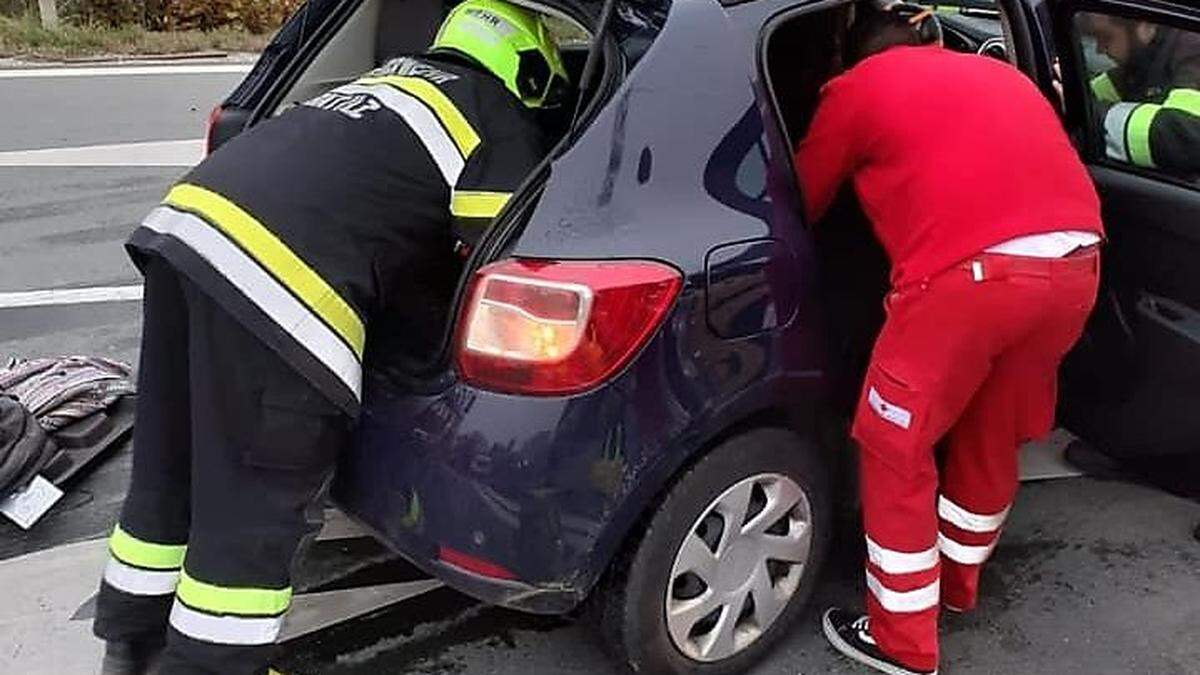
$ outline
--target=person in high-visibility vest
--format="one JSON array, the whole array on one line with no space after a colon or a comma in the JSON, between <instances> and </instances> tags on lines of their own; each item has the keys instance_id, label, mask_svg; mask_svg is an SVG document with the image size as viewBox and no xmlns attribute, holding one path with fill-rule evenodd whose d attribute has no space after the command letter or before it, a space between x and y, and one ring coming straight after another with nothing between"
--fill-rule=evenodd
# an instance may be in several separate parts
<instances>
[{"instance_id":1,"label":"person in high-visibility vest","mask_svg":"<svg viewBox=\"0 0 1200 675\"><path fill-rule=\"evenodd\" d=\"M437 351L464 255L550 148L537 122L537 110L565 99L568 78L556 44L537 14L500 0L468 0L451 11L427 54L393 59L373 72L291 109L233 139L184 177L132 235L126 247L147 278L132 486L110 541L111 554L99 593L94 630L107 644L103 674L131 673L248 675L265 673L292 594L290 570L301 544L319 530L321 498L360 409L364 361L375 367L393 357L418 362Z\"/></svg>"},{"instance_id":2,"label":"person in high-visibility vest","mask_svg":"<svg viewBox=\"0 0 1200 675\"><path fill-rule=\"evenodd\" d=\"M1092 78L1090 85L1104 133L1107 156L1113 159L1191 180L1200 179L1200 34L1147 22L1092 13L1082 14L1081 31L1095 39L1097 50L1118 65Z\"/></svg>"},{"instance_id":3,"label":"person in high-visibility vest","mask_svg":"<svg viewBox=\"0 0 1200 675\"><path fill-rule=\"evenodd\" d=\"M890 675L936 674L939 661L937 624L940 608L962 613L976 607L980 571L997 542L1018 487L1018 444L1050 432L1055 408L1057 367L1082 331L1096 298L1102 228L1098 195L1050 101L1014 66L983 56L956 53L940 46L935 15L921 6L860 4L850 32L850 69L826 83L813 121L795 156L809 223L820 220L844 184L850 181L892 263L886 321L875 344L851 432L860 452L860 491L866 534L865 613L832 607L823 617L824 632L833 646L848 657ZM944 442L945 457L934 456L938 443Z\"/></svg>"}]
</instances>

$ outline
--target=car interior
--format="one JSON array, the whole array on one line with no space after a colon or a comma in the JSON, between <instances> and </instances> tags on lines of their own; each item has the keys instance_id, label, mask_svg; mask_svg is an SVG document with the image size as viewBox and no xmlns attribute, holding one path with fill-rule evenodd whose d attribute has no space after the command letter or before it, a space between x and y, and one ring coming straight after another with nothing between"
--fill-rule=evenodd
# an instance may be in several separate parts
<instances>
[{"instance_id":1,"label":"car interior","mask_svg":"<svg viewBox=\"0 0 1200 675\"><path fill-rule=\"evenodd\" d=\"M851 189L842 192L820 227L814 227L812 234L821 259L820 282L825 298L826 323L830 337L830 367L841 369L832 373L833 400L837 413L848 416L852 413L875 339L884 320L883 299L888 287L888 261ZM767 27L762 59L770 93L790 148L805 135L816 109L822 85L843 70L844 33L853 16L853 3L847 2L815 10L802 9L782 16ZM963 4L937 6L947 48L1006 60L1009 53L1001 14L990 1L968 0Z\"/></svg>"},{"instance_id":2,"label":"car interior","mask_svg":"<svg viewBox=\"0 0 1200 675\"><path fill-rule=\"evenodd\" d=\"M351 81L397 56L422 53L433 40L448 6L443 0L365 0L333 35L278 102L274 110L275 114ZM559 38L565 64L572 77L572 82L578 82L586 60L588 47L587 34L563 15L554 14L550 19L554 33ZM544 121L554 136L561 135L566 121L562 115L547 114ZM571 105L561 107L570 110Z\"/></svg>"}]
</instances>

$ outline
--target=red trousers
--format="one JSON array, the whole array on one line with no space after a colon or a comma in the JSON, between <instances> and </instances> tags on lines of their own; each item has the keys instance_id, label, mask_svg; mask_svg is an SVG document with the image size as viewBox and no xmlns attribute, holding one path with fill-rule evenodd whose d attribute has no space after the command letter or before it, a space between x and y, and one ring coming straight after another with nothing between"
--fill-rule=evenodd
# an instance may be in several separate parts
<instances>
[{"instance_id":1,"label":"red trousers","mask_svg":"<svg viewBox=\"0 0 1200 675\"><path fill-rule=\"evenodd\" d=\"M871 635L886 654L917 670L934 670L938 661L937 617L941 603L963 611L975 607L980 569L994 548L1018 485L1018 447L1022 442L1047 435L1053 425L1058 365L1081 333L1097 292L1099 255L1093 252L1055 260L983 254L920 284L894 291L887 297L887 320L875 347L853 427L853 435L861 447L861 495L867 539L867 600ZM944 441L940 466L934 447Z\"/></svg>"}]
</instances>

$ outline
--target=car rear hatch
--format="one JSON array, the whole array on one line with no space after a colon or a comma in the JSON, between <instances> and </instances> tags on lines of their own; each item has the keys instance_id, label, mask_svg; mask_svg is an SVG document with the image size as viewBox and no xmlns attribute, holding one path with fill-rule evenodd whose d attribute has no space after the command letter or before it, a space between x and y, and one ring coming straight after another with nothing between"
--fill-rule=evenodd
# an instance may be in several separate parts
<instances>
[{"instance_id":1,"label":"car rear hatch","mask_svg":"<svg viewBox=\"0 0 1200 675\"><path fill-rule=\"evenodd\" d=\"M536 611L563 611L578 601L580 589L567 582L564 568L546 558L530 565L513 564L512 505L523 499L525 480L538 480L537 459L521 471L523 477L497 470L494 487L476 481L460 459L475 452L469 444L500 415L526 432L538 424L519 424L525 414L552 428L554 419L585 380L593 385L620 370L649 336L603 344L611 352L604 366L588 370L557 369L568 379L517 388L501 377L487 384L477 370L464 379L463 326L473 321L491 289L513 310L508 318L540 314L536 305L560 309L573 301L600 304L610 297L637 295L637 290L674 299L678 273L659 262L604 261L586 269L564 259L554 269L510 260L558 162L612 103L612 97L656 36L666 18L665 4L573 3L552 0L535 5L563 14L594 31L606 15L610 23L585 63L576 63L584 79L580 102L569 110L574 120L555 148L527 178L473 252L465 267L437 357L408 373L367 371L362 429L357 446L343 461L333 496L348 511L417 564L461 589L491 601ZM646 326L657 326L669 299L641 315ZM479 516L478 531L465 526L474 513ZM629 289L626 281L636 276L641 289ZM570 536L581 540L596 535L582 532ZM502 280L490 286L479 282L486 278Z\"/></svg>"}]
</instances>

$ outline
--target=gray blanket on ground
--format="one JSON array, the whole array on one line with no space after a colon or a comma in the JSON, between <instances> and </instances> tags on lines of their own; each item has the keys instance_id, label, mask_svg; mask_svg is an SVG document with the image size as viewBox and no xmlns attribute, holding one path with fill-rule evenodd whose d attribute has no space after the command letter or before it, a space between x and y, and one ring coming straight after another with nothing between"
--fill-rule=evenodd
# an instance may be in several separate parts
<instances>
[{"instance_id":1,"label":"gray blanket on ground","mask_svg":"<svg viewBox=\"0 0 1200 675\"><path fill-rule=\"evenodd\" d=\"M7 396L0 396L0 499L25 488L30 482L56 455L57 447L28 411L16 400Z\"/></svg>"}]
</instances>

